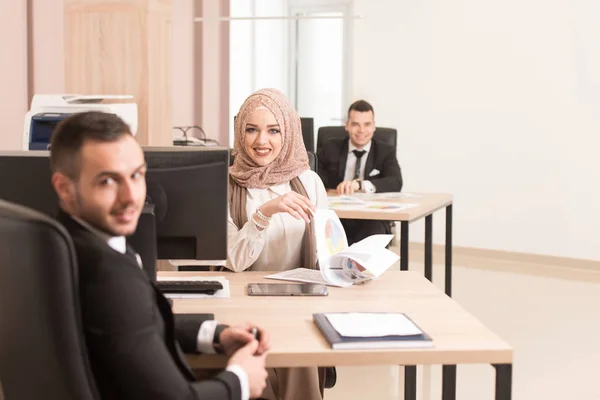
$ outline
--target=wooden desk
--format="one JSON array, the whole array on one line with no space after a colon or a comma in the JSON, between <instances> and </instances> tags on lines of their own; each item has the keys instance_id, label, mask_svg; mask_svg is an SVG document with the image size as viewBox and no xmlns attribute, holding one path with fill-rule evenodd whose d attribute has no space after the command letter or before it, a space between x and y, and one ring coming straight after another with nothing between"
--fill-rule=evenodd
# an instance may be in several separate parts
<instances>
[{"instance_id":1,"label":"wooden desk","mask_svg":"<svg viewBox=\"0 0 600 400\"><path fill-rule=\"evenodd\" d=\"M420 198L389 199L377 198L376 202L388 202L393 204L412 203L418 203L417 207L396 211L362 210L333 209L340 218L397 221L401 221L400 270L408 271L409 255L409 224L425 217L425 277L432 281L432 232L433 226L432 221L433 213L443 208L446 209L445 267L445 293L450 297L452 293L452 222L453 198L452 194L434 193L415 193ZM333 190L328 190L328 200L333 201L339 195Z\"/></svg>"},{"instance_id":2,"label":"wooden desk","mask_svg":"<svg viewBox=\"0 0 600 400\"><path fill-rule=\"evenodd\" d=\"M415 272L388 271L380 278L367 284L350 288L329 288L329 297L251 297L246 294L247 284L253 282L275 282L263 278L265 272L227 273L188 273L158 272L162 276L188 276L192 275L211 276L226 275L230 282L231 299L174 300L174 313L212 312L219 321L229 324L256 323L265 328L271 335L272 348L267 358L268 367L379 365L395 365L441 364L453 368L457 364L488 363L497 367L496 400L510 400L513 352L510 346L499 338L426 279ZM349 350L332 350L312 320L312 314L337 311L404 312L434 339L434 348L418 349ZM225 357L203 355L188 357L189 364L196 368L224 367ZM416 367L406 369L405 399L416 399ZM444 373L443 400L455 399L455 375Z\"/></svg>"}]
</instances>

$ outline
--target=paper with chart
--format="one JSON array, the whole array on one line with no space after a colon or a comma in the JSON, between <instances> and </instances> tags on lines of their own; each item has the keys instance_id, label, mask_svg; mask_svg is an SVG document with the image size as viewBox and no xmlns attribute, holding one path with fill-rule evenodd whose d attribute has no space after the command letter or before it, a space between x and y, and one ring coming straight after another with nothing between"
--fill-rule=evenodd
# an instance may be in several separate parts
<instances>
[{"instance_id":1,"label":"paper with chart","mask_svg":"<svg viewBox=\"0 0 600 400\"><path fill-rule=\"evenodd\" d=\"M373 235L349 247L343 227L335 212L331 210L318 210L314 215L314 225L320 271L300 268L268 276L266 278L316 283L321 283L334 286L345 287L361 283L378 277L400 258L399 256L385 248L392 239L394 235Z\"/></svg>"},{"instance_id":2,"label":"paper with chart","mask_svg":"<svg viewBox=\"0 0 600 400\"><path fill-rule=\"evenodd\" d=\"M346 195L338 196L333 196L329 198L329 209L348 210L374 211L395 212L417 207L419 203L402 203L386 201L385 200L400 198L401 197L380 196L380 194L373 194L357 196L356 194L351 196ZM394 193L394 195L398 195L401 193ZM384 201L376 201L379 199Z\"/></svg>"},{"instance_id":3,"label":"paper with chart","mask_svg":"<svg viewBox=\"0 0 600 400\"><path fill-rule=\"evenodd\" d=\"M401 192L387 192L365 193L359 192L347 197L356 197L356 198L368 201L370 200L374 201L382 199L419 199L424 197L418 194Z\"/></svg>"}]
</instances>

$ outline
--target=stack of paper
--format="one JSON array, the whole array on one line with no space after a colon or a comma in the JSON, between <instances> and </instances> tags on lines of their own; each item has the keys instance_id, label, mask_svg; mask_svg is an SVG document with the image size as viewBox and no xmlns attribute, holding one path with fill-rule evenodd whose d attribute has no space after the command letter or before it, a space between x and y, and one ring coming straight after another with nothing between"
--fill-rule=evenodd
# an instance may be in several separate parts
<instances>
[{"instance_id":1,"label":"stack of paper","mask_svg":"<svg viewBox=\"0 0 600 400\"><path fill-rule=\"evenodd\" d=\"M325 314L313 314L313 319L333 349L374 349L397 348L420 348L433 347L432 339L404 314L398 313L327 313Z\"/></svg>"}]
</instances>

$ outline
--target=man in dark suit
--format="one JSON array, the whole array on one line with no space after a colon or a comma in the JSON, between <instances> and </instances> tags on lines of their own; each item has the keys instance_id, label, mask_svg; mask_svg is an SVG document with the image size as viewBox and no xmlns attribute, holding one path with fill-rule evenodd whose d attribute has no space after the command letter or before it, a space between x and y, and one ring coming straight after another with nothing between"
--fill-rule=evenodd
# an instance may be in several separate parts
<instances>
[{"instance_id":1,"label":"man in dark suit","mask_svg":"<svg viewBox=\"0 0 600 400\"><path fill-rule=\"evenodd\" d=\"M382 142L372 139L375 129L374 112L373 107L367 102L363 100L358 100L349 107L346 128L349 138L341 139L333 139L326 142L318 152L318 160L319 164L318 173L327 189L336 189L339 194L352 194L356 192L372 193L379 192L399 192L402 187L402 178L394 147ZM374 234L391 233L391 223L386 221L341 219L350 245Z\"/></svg>"},{"instance_id":2,"label":"man in dark suit","mask_svg":"<svg viewBox=\"0 0 600 400\"><path fill-rule=\"evenodd\" d=\"M249 331L254 326L232 327L218 324L210 314L172 315L171 306L140 267L139 257L126 243L125 237L135 231L146 195L144 154L125 123L115 115L96 112L74 114L61 122L53 134L51 146L52 183L59 197L61 210L58 219L71 234L78 257L82 322L92 370L101 396L107 399L174 399L218 399L237 400L260 396L266 385L265 355L269 345L267 334L261 330L260 344ZM227 369L212 379L198 382L183 358L182 350L189 353L218 351L230 356Z\"/></svg>"}]
</instances>

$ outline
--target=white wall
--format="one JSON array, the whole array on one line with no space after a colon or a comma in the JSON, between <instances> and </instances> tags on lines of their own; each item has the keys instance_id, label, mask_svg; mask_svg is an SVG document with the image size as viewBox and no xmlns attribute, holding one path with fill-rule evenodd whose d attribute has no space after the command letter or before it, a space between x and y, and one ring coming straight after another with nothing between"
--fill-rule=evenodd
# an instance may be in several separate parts
<instances>
[{"instance_id":1,"label":"white wall","mask_svg":"<svg viewBox=\"0 0 600 400\"><path fill-rule=\"evenodd\" d=\"M255 91L264 88L277 88L288 95L288 65L289 55L287 51L289 38L289 21L283 20L239 20L230 22L230 144L233 144L233 118L246 98ZM268 16L282 16L287 15L287 0L231 0L230 5L231 17Z\"/></svg>"},{"instance_id":2,"label":"white wall","mask_svg":"<svg viewBox=\"0 0 600 400\"><path fill-rule=\"evenodd\" d=\"M597 230L600 220L600 165L594 158L600 146L600 14L600 5L595 1L491 0L424 1L388 0L355 0L355 13L366 17L354 22L354 63L353 98L363 97L374 104L378 125L396 127L399 131L398 152L407 191L434 191L451 192L455 194L454 245L600 260L600 237ZM434 241L443 243L443 213L434 218ZM411 240L422 241L422 224L416 224Z\"/></svg>"},{"instance_id":3,"label":"white wall","mask_svg":"<svg viewBox=\"0 0 600 400\"><path fill-rule=\"evenodd\" d=\"M22 146L23 117L28 108L27 45L27 9L25 1L0 1L0 26L2 26L2 33L0 37L0 121L2 121L2 128L0 132L0 150L19 150Z\"/></svg>"}]
</instances>

